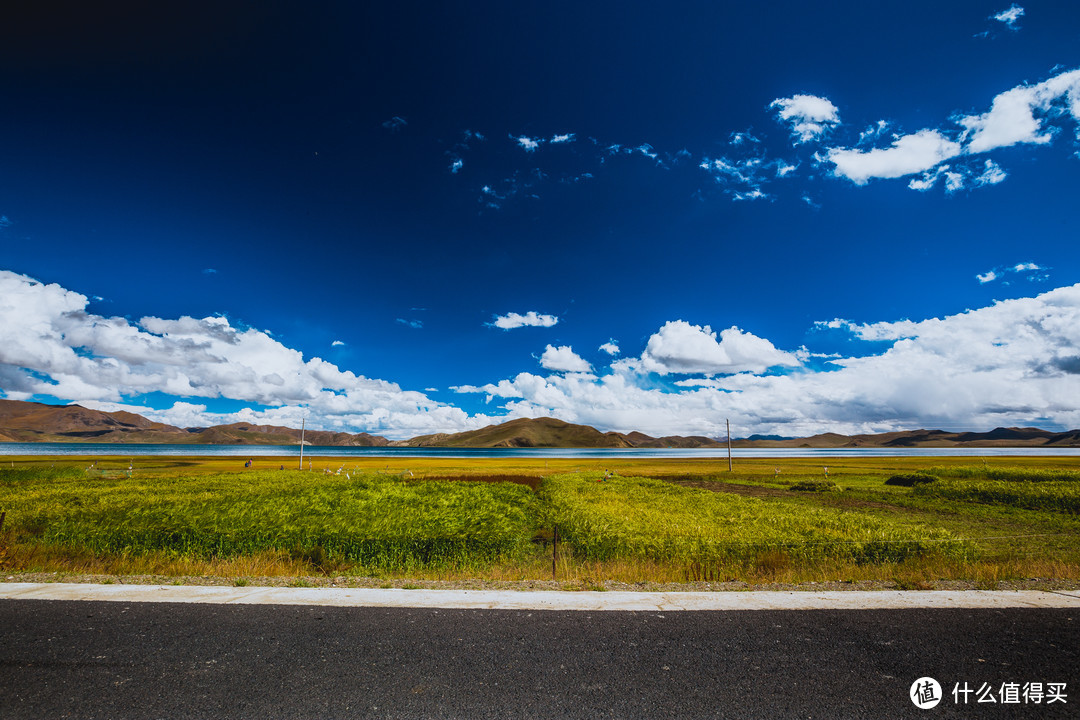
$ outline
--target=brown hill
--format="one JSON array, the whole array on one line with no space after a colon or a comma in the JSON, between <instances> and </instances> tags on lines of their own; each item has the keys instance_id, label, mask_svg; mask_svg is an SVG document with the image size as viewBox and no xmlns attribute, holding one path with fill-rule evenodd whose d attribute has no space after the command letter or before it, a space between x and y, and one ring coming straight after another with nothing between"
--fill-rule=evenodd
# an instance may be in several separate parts
<instances>
[{"instance_id":1,"label":"brown hill","mask_svg":"<svg viewBox=\"0 0 1080 720\"><path fill-rule=\"evenodd\" d=\"M157 437L186 437L185 431L176 427L151 421L139 415L126 412L109 413L85 408L77 405L56 406L44 404L0 399L0 432L18 442L53 441L112 442L170 442L170 439L157 439Z\"/></svg>"},{"instance_id":2,"label":"brown hill","mask_svg":"<svg viewBox=\"0 0 1080 720\"><path fill-rule=\"evenodd\" d=\"M986 432L950 432L939 430L925 430L899 431L875 434L860 434L848 436L834 433L826 433L805 438L738 440L733 440L732 446L744 448L847 448L870 447L891 448L918 447L1080 447L1080 431L1055 432L1034 428L997 428Z\"/></svg>"},{"instance_id":3,"label":"brown hill","mask_svg":"<svg viewBox=\"0 0 1080 720\"><path fill-rule=\"evenodd\" d=\"M603 433L589 426L572 424L552 418L513 420L472 431L453 434L439 434L416 437L409 440L394 442L392 446L417 447L534 448L556 447L577 448L625 448L634 446L625 436L618 433Z\"/></svg>"},{"instance_id":4,"label":"brown hill","mask_svg":"<svg viewBox=\"0 0 1080 720\"><path fill-rule=\"evenodd\" d=\"M300 429L242 423L204 428L181 428L152 421L139 415L127 412L103 412L76 405L56 406L38 403L0 399L0 441L19 442L89 442L114 443L217 444L289 445L300 443ZM305 444L339 446L382 446L390 442L385 438L364 433L355 434L310 430L304 434Z\"/></svg>"},{"instance_id":5,"label":"brown hill","mask_svg":"<svg viewBox=\"0 0 1080 720\"><path fill-rule=\"evenodd\" d=\"M637 432L626 434L615 432L602 432L590 426L569 423L553 418L526 418L513 420L472 431L453 434L444 433L417 437L409 440L393 442L391 446L418 447L530 448L577 448L694 447L718 446L718 442L709 438L676 436L656 438Z\"/></svg>"},{"instance_id":6,"label":"brown hill","mask_svg":"<svg viewBox=\"0 0 1080 720\"><path fill-rule=\"evenodd\" d=\"M301 430L281 426L255 425L244 423L235 423L228 425L214 426L210 428L190 431L193 435L190 441L202 444L262 444L285 445L298 444L301 439ZM324 446L344 446L363 447L384 446L390 443L386 438L365 433L353 434L341 432L307 430L302 434L305 444Z\"/></svg>"}]
</instances>

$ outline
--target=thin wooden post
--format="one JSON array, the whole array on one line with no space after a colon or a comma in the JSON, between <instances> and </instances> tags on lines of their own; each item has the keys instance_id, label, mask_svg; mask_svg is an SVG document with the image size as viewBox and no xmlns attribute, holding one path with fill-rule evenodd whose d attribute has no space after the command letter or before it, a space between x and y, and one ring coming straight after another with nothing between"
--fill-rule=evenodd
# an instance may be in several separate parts
<instances>
[{"instance_id":1,"label":"thin wooden post","mask_svg":"<svg viewBox=\"0 0 1080 720\"><path fill-rule=\"evenodd\" d=\"M299 469L302 470L303 468L303 458L304 442L304 438L306 423L306 418L302 418L302 433L300 443L300 450Z\"/></svg>"},{"instance_id":2,"label":"thin wooden post","mask_svg":"<svg viewBox=\"0 0 1080 720\"><path fill-rule=\"evenodd\" d=\"M557 566L557 555L558 533L558 529L556 524L553 533L553 548L552 571L552 577L553 581L556 580Z\"/></svg>"},{"instance_id":3,"label":"thin wooden post","mask_svg":"<svg viewBox=\"0 0 1080 720\"><path fill-rule=\"evenodd\" d=\"M730 421L726 419L727 431L727 450L728 456L729 472L732 472L731 438L730 427Z\"/></svg>"},{"instance_id":4,"label":"thin wooden post","mask_svg":"<svg viewBox=\"0 0 1080 720\"><path fill-rule=\"evenodd\" d=\"M0 531L2 531L3 526L6 515L6 511L0 511Z\"/></svg>"}]
</instances>

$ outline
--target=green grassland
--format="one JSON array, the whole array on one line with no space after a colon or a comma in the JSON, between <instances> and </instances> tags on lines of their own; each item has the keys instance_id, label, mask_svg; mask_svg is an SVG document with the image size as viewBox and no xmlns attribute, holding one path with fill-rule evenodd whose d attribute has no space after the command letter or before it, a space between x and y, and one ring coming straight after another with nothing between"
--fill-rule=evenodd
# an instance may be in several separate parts
<instances>
[{"instance_id":1,"label":"green grassland","mask_svg":"<svg viewBox=\"0 0 1080 720\"><path fill-rule=\"evenodd\" d=\"M0 535L0 566L9 577L39 572L225 576L233 577L322 575L427 579L551 580L555 530L561 540L553 571L559 580L597 587L610 580L634 583L695 581L796 582L890 581L902 587L932 587L938 581L964 581L991 588L996 582L1037 578L1075 584L1080 578L1080 458L1003 458L973 465L971 458L832 458L828 470L810 460L743 459L728 473L726 461L645 459L558 459L318 458L306 469L282 469L281 458L256 458L251 469L238 458L16 458L0 459L0 509L6 516ZM932 480L911 486L885 484L890 476L922 472Z\"/></svg>"}]
</instances>

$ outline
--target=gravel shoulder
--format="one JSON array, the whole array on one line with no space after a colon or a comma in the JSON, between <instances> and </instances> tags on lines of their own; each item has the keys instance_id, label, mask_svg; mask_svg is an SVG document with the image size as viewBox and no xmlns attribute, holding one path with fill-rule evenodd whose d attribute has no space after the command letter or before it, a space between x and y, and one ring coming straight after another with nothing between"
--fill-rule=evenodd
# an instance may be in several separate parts
<instances>
[{"instance_id":1,"label":"gravel shoulder","mask_svg":"<svg viewBox=\"0 0 1080 720\"><path fill-rule=\"evenodd\" d=\"M782 583L710 582L704 581L680 583L631 583L607 581L585 585L575 582L553 581L496 581L477 579L451 581L343 576L262 577L238 578L214 576L114 575L54 573L9 573L0 577L0 582L43 583L53 582L103 584L280 587L320 587L351 588L531 591L584 591L662 592L845 591L877 591L915 589L898 586L896 582L832 582ZM963 581L936 581L920 586L918 590L1076 591L1080 589L1080 583L1070 580L1031 578L1026 580L1002 581L992 585Z\"/></svg>"}]
</instances>

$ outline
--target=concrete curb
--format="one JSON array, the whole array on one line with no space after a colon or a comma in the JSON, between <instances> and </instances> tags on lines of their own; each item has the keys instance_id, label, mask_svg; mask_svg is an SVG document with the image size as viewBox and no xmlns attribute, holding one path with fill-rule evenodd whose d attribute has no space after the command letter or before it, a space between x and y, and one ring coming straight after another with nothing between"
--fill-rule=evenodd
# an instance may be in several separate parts
<instances>
[{"instance_id":1,"label":"concrete curb","mask_svg":"<svg viewBox=\"0 0 1080 720\"><path fill-rule=\"evenodd\" d=\"M1080 608L1080 592L1010 591L930 591L668 592L664 593L614 592L503 591L318 588L222 587L214 586L106 585L55 583L1 583L0 599L228 604L292 605L358 607L589 611L852 610L923 609Z\"/></svg>"}]
</instances>

